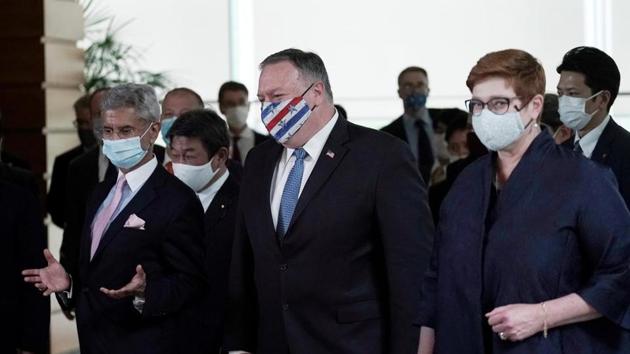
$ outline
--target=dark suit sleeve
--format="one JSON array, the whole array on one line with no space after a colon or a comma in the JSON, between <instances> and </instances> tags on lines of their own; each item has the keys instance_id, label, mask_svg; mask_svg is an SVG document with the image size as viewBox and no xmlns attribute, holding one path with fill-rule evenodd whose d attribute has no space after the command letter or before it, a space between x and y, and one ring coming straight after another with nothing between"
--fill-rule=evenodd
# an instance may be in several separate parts
<instances>
[{"instance_id":1,"label":"dark suit sleeve","mask_svg":"<svg viewBox=\"0 0 630 354\"><path fill-rule=\"evenodd\" d=\"M186 195L185 201L179 205L174 203L172 207L176 210L174 218L164 231L164 238L162 242L161 262L159 271L152 272L150 267L146 267L147 277L147 283L145 293L146 300L143 311L144 317L168 315L177 312L199 292L206 282L203 259L205 254L203 243L204 232L203 227L203 211L200 203L190 190L191 195Z\"/></svg>"},{"instance_id":2,"label":"dark suit sleeve","mask_svg":"<svg viewBox=\"0 0 630 354\"><path fill-rule=\"evenodd\" d=\"M376 211L384 248L387 276L388 280L391 336L389 353L415 353L417 349L419 331L413 324L419 309L422 278L428 264L432 246L434 230L432 219L428 205L426 188L419 175L412 155L408 147L401 142L395 141L382 159L376 190Z\"/></svg>"},{"instance_id":3,"label":"dark suit sleeve","mask_svg":"<svg viewBox=\"0 0 630 354\"><path fill-rule=\"evenodd\" d=\"M590 177L590 187L580 191L584 197L578 219L578 234L579 240L583 245L582 249L585 254L584 262L587 269L595 269L585 287L577 293L601 314L626 330L630 329L630 214L616 188L614 178L608 170L605 175L595 175Z\"/></svg>"},{"instance_id":4,"label":"dark suit sleeve","mask_svg":"<svg viewBox=\"0 0 630 354\"><path fill-rule=\"evenodd\" d=\"M243 217L242 210L237 211L237 220L230 273L229 293L224 344L224 349L228 351L233 350L243 350L255 353L256 346L257 310L256 293L254 279L254 273L253 254Z\"/></svg>"},{"instance_id":5,"label":"dark suit sleeve","mask_svg":"<svg viewBox=\"0 0 630 354\"><path fill-rule=\"evenodd\" d=\"M54 224L63 229L65 225L65 199L66 177L68 164L61 160L59 156L54 161L49 192L47 198L47 209Z\"/></svg>"},{"instance_id":6,"label":"dark suit sleeve","mask_svg":"<svg viewBox=\"0 0 630 354\"><path fill-rule=\"evenodd\" d=\"M42 296L31 284L23 282L20 289L19 304L21 317L15 320L20 321L20 349L42 353L47 352L48 348L50 313L50 298ZM20 264L18 269L27 269L42 268L46 266L43 253L46 244L40 210L39 202L31 193L24 190L22 202L23 209L17 214L20 218L17 222L17 242L19 254L16 258Z\"/></svg>"},{"instance_id":7,"label":"dark suit sleeve","mask_svg":"<svg viewBox=\"0 0 630 354\"><path fill-rule=\"evenodd\" d=\"M82 181L78 180L80 164L71 163L69 168L67 182L67 192L65 197L66 223L64 230L60 251L60 262L68 273L71 274L74 280L78 280L78 270L80 243L80 239L83 227L86 204L85 196L81 196L79 185L87 183L89 181Z\"/></svg>"}]
</instances>

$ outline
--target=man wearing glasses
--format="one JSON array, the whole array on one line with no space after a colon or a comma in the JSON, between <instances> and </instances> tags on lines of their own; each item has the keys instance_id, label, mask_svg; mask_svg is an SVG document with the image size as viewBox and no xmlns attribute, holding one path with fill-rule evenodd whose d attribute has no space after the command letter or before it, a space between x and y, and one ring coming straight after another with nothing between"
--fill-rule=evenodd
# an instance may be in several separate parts
<instances>
[{"instance_id":1,"label":"man wearing glasses","mask_svg":"<svg viewBox=\"0 0 630 354\"><path fill-rule=\"evenodd\" d=\"M118 170L116 179L108 179L98 185L87 206L85 223L81 240L78 276L70 277L62 265L45 249L44 255L48 264L45 268L24 270L25 281L32 283L45 295L56 293L64 309L76 303L77 323L81 353L177 353L178 342L187 340L178 329L179 316L200 294L205 282L203 256L203 210L194 192L178 179L165 171L152 151L160 130L160 108L153 89L147 85L125 84L107 91L102 104L102 124L103 152Z\"/></svg>"}]
</instances>

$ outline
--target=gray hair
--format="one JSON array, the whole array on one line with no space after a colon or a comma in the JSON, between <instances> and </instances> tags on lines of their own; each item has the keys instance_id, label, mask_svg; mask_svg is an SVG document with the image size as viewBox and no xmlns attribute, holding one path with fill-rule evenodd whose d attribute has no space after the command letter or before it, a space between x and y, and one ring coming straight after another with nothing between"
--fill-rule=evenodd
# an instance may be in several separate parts
<instances>
[{"instance_id":1,"label":"gray hair","mask_svg":"<svg viewBox=\"0 0 630 354\"><path fill-rule=\"evenodd\" d=\"M149 85L128 83L129 84L122 84L112 88L106 92L101 105L101 111L115 110L125 108L133 108L136 114L141 118L151 122L160 122L160 106L157 97L153 88Z\"/></svg>"},{"instance_id":2,"label":"gray hair","mask_svg":"<svg viewBox=\"0 0 630 354\"><path fill-rule=\"evenodd\" d=\"M314 53L310 52L305 52L298 49L290 48L270 55L261 62L260 67L261 70L267 65L284 61L288 61L295 65L298 71L302 77L310 81L316 81L320 80L324 83L325 93L331 104L333 100L333 95L326 68L321 57Z\"/></svg>"}]
</instances>

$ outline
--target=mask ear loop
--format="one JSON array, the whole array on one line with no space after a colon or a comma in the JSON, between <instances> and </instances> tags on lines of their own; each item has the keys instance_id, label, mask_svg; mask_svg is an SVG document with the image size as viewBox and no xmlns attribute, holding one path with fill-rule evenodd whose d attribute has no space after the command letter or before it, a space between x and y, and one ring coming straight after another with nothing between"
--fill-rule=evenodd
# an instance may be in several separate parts
<instances>
[{"instance_id":1,"label":"mask ear loop","mask_svg":"<svg viewBox=\"0 0 630 354\"><path fill-rule=\"evenodd\" d=\"M300 97L303 98L306 93L313 87L315 83L312 83L303 93ZM316 105L311 109L310 110L312 111L318 106Z\"/></svg>"},{"instance_id":2,"label":"mask ear loop","mask_svg":"<svg viewBox=\"0 0 630 354\"><path fill-rule=\"evenodd\" d=\"M524 126L524 130L527 130L531 124L532 123L534 122L534 126L537 127L540 125L537 123L535 118L533 118ZM514 106L515 110L520 113L533 99L533 96L527 103L521 106L521 108Z\"/></svg>"}]
</instances>

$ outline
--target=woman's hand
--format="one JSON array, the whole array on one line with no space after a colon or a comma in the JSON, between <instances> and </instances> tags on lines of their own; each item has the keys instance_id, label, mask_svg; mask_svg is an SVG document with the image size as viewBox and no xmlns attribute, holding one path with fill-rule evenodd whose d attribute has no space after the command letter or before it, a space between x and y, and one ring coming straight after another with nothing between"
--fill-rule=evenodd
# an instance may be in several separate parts
<instances>
[{"instance_id":1,"label":"woman's hand","mask_svg":"<svg viewBox=\"0 0 630 354\"><path fill-rule=\"evenodd\" d=\"M523 340L543 330L545 318L545 314L540 304L512 304L510 305L498 307L485 315L488 320L488 324L492 327L493 332L497 333L502 340L518 341Z\"/></svg>"}]
</instances>

